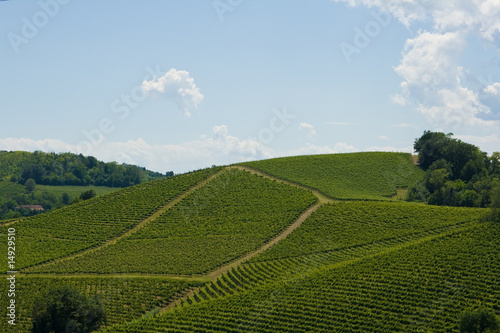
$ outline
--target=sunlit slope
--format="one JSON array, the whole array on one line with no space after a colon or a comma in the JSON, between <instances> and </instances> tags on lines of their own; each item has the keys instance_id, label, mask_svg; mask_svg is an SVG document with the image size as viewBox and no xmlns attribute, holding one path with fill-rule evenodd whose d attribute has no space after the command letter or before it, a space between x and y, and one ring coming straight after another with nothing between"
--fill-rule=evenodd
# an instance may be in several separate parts
<instances>
[{"instance_id":1,"label":"sunlit slope","mask_svg":"<svg viewBox=\"0 0 500 333\"><path fill-rule=\"evenodd\" d=\"M114 244L77 258L37 268L34 272L67 273L111 273L115 272L188 275L206 273L253 250L256 250L291 224L312 205L317 202L317 198L309 191L267 179L236 169L228 169L203 187L194 192L158 218L136 232Z\"/></svg>"},{"instance_id":2,"label":"sunlit slope","mask_svg":"<svg viewBox=\"0 0 500 333\"><path fill-rule=\"evenodd\" d=\"M186 306L153 318L111 328L105 332L252 332L430 332L458 332L459 319L464 311L479 305L498 311L500 304L500 225L484 223L423 242L345 264L337 264L320 269L308 274L299 274L222 298Z\"/></svg>"},{"instance_id":3,"label":"sunlit slope","mask_svg":"<svg viewBox=\"0 0 500 333\"><path fill-rule=\"evenodd\" d=\"M414 165L410 154L404 153L369 152L358 153L300 156L279 158L246 163L242 164L259 170L271 175L305 185L318 190L333 198L344 199L388 200L392 195L396 194L396 187L407 187L415 183L422 175L422 171Z\"/></svg>"},{"instance_id":4,"label":"sunlit slope","mask_svg":"<svg viewBox=\"0 0 500 333\"><path fill-rule=\"evenodd\" d=\"M356 201L328 204L321 207L296 230L285 239L262 254L252 259L252 261L264 261L272 259L291 258L296 258L309 255L325 254L349 249L353 250L367 245L399 239L414 239L432 233L440 233L454 227L472 223L479 221L484 214L484 209L477 209L431 206L401 202L372 202Z\"/></svg>"},{"instance_id":5,"label":"sunlit slope","mask_svg":"<svg viewBox=\"0 0 500 333\"><path fill-rule=\"evenodd\" d=\"M0 226L0 235L3 239L2 244L6 254L6 237L8 228L16 228L16 263L15 267L17 270L54 259L63 257L103 243L124 233L152 214L167 203L204 179L217 172L221 168L213 168L146 183L128 188L106 195L63 208L53 212L24 219L8 226ZM1 261L0 267L1 271L7 271L7 261Z\"/></svg>"}]
</instances>

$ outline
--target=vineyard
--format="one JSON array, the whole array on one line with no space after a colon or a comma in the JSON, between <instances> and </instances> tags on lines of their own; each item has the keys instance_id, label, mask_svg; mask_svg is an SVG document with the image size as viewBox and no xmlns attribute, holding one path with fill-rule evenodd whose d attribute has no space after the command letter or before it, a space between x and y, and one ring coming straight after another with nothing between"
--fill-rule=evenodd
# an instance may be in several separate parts
<instances>
[{"instance_id":1,"label":"vineyard","mask_svg":"<svg viewBox=\"0 0 500 333\"><path fill-rule=\"evenodd\" d=\"M133 227L180 194L220 169L214 168L193 173L146 183L122 190L74 205L66 207L51 213L24 219L15 225L18 234L23 236L19 238L16 265L18 269L46 262L50 260L66 256L96 246L122 234ZM0 235L6 235L8 226L1 226ZM3 271L7 271L6 262L2 261L0 267Z\"/></svg>"},{"instance_id":2,"label":"vineyard","mask_svg":"<svg viewBox=\"0 0 500 333\"><path fill-rule=\"evenodd\" d=\"M131 273L164 274L186 275L206 273L261 246L292 223L300 214L317 201L313 194L307 191L268 180L242 171L232 169L227 171L190 195L157 219L138 231L112 245L78 258L53 265L42 266L34 272L67 273L111 273L117 271Z\"/></svg>"},{"instance_id":3,"label":"vineyard","mask_svg":"<svg viewBox=\"0 0 500 333\"><path fill-rule=\"evenodd\" d=\"M500 277L499 249L500 225L482 224L398 250L350 263L327 266L307 274L298 274L287 279L261 285L252 289L217 299L192 303L160 316L110 328L103 332L243 332L453 332L457 332L459 315L466 309L483 305L496 310L500 309L499 293Z\"/></svg>"},{"instance_id":4,"label":"vineyard","mask_svg":"<svg viewBox=\"0 0 500 333\"><path fill-rule=\"evenodd\" d=\"M99 295L103 301L107 312L108 325L123 323L139 317L144 314L163 307L176 294L187 288L199 286L201 282L191 282L162 278L112 277L58 277L22 276L17 282L17 288L22 302L17 314L18 318L16 326L16 332L30 332L31 324L29 319L34 300L45 291L61 285L70 285L86 295ZM1 284L0 304L6 304L7 300L6 284ZM9 332L7 322L2 320L0 324L0 331Z\"/></svg>"},{"instance_id":5,"label":"vineyard","mask_svg":"<svg viewBox=\"0 0 500 333\"><path fill-rule=\"evenodd\" d=\"M13 330L4 319L0 324L1 332L30 332L30 315L35 299L45 291L59 285L69 285L89 296L100 295L106 310L109 323L98 332L115 333L164 332L444 332L458 333L459 319L465 311L482 307L500 316L500 224L486 221L487 209L444 207L390 200L396 189L411 185L422 173L413 165L410 154L390 153L361 153L297 157L245 163L241 166L216 167L134 186L52 212L0 226L3 240L8 228L16 228L17 268L17 325ZM0 307L7 307L7 283L0 285Z\"/></svg>"},{"instance_id":6,"label":"vineyard","mask_svg":"<svg viewBox=\"0 0 500 333\"><path fill-rule=\"evenodd\" d=\"M378 200L389 200L391 196L395 195L397 187L407 187L417 182L424 173L413 164L411 154L399 153L372 152L374 153L355 153L288 157L244 163L242 164L274 176L307 186L318 190L332 198L339 199Z\"/></svg>"}]
</instances>

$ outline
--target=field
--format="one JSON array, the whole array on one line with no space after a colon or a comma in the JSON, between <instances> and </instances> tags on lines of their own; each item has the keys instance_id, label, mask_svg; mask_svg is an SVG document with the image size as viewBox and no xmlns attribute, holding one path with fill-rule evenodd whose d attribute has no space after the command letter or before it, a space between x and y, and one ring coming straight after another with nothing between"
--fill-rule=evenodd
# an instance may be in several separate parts
<instances>
[{"instance_id":1,"label":"field","mask_svg":"<svg viewBox=\"0 0 500 333\"><path fill-rule=\"evenodd\" d=\"M142 221L150 216L177 196L188 189L217 171L217 167L193 173L147 183L139 185L60 209L54 212L24 219L15 224L16 233L24 235L18 242L17 260L16 265L19 269L42 263L78 252L96 246L116 237L135 227ZM13 226L0 226L0 233L6 236L8 228ZM0 265L3 271L7 270L7 262L3 261Z\"/></svg>"},{"instance_id":2,"label":"field","mask_svg":"<svg viewBox=\"0 0 500 333\"><path fill-rule=\"evenodd\" d=\"M288 332L457 332L459 317L465 310L482 305L499 310L500 265L497 259L500 255L499 244L500 229L498 225L482 224L467 229L363 259L323 267L307 274L298 274L224 297L194 303L154 318L144 319L127 325L112 327L105 332Z\"/></svg>"},{"instance_id":3,"label":"field","mask_svg":"<svg viewBox=\"0 0 500 333\"><path fill-rule=\"evenodd\" d=\"M112 245L80 257L53 265L47 265L33 271L37 272L66 273L109 273L114 272L187 275L206 273L261 246L288 226L304 211L318 200L310 192L275 182L238 170L232 169L224 173L180 202L174 207L138 231Z\"/></svg>"},{"instance_id":4,"label":"field","mask_svg":"<svg viewBox=\"0 0 500 333\"><path fill-rule=\"evenodd\" d=\"M394 153L374 152L372 153L359 153L301 156L280 158L246 163L242 164L274 176L316 189L334 199L379 200L388 200L395 195L397 188L407 187L414 184L422 175L422 171L413 164L412 155L403 153Z\"/></svg>"},{"instance_id":5,"label":"field","mask_svg":"<svg viewBox=\"0 0 500 333\"><path fill-rule=\"evenodd\" d=\"M410 154L388 153L364 153L299 157L247 163L242 166L216 167L134 186L46 214L24 219L0 228L3 240L8 227L16 228L16 250L18 324L14 330L3 321L0 325L2 332L30 332L30 307L42 291L61 285L70 285L89 296L100 295L108 314L108 324L101 331L106 333L169 332L458 332L458 323L464 312L481 306L500 315L500 224L486 221L487 209L440 207L391 199L397 190L409 185L422 173L412 164ZM7 283L0 285L0 307L7 307ZM350 164L353 171L343 179L338 173ZM362 168L360 161L370 161L364 172L371 177L361 178ZM284 177L282 172L290 172L291 177Z\"/></svg>"}]
</instances>

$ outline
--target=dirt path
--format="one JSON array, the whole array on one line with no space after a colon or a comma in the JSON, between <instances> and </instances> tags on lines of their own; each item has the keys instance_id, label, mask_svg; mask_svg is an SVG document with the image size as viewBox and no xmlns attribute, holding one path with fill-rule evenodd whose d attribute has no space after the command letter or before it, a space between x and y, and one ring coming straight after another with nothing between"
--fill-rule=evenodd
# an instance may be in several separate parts
<instances>
[{"instance_id":1,"label":"dirt path","mask_svg":"<svg viewBox=\"0 0 500 333\"><path fill-rule=\"evenodd\" d=\"M272 180L292 186L300 188L311 192L319 199L319 203L321 204L339 202L330 198L324 194L319 191L297 183L279 178L262 172L258 170L245 166L232 166L227 168L232 168L241 170L249 172Z\"/></svg>"},{"instance_id":2,"label":"dirt path","mask_svg":"<svg viewBox=\"0 0 500 333\"><path fill-rule=\"evenodd\" d=\"M23 269L24 272L29 272L36 268L51 265L68 260L80 257L97 251L108 246L115 244L120 240L127 237L136 232L151 222L155 220L178 203L198 189L202 187L212 180L214 179L224 172L225 168L215 174L200 182L195 185L177 197L172 200L167 204L159 209L153 214L139 223L135 227L115 238L107 241L100 245L69 256L53 260L47 263L40 264Z\"/></svg>"},{"instance_id":3,"label":"dirt path","mask_svg":"<svg viewBox=\"0 0 500 333\"><path fill-rule=\"evenodd\" d=\"M308 209L307 211L301 214L299 218L286 229L273 239L264 245L260 248L254 251L249 253L233 262L232 262L213 271L203 277L214 281L232 268L233 268L250 259L262 253L280 241L284 239L292 232L296 229L314 212L323 204L318 203L317 204Z\"/></svg>"}]
</instances>

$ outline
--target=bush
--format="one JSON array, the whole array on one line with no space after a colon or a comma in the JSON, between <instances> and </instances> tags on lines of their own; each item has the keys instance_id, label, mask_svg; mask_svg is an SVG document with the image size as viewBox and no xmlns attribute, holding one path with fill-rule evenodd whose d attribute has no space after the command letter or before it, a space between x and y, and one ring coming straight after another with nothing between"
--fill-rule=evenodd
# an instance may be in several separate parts
<instances>
[{"instance_id":1,"label":"bush","mask_svg":"<svg viewBox=\"0 0 500 333\"><path fill-rule=\"evenodd\" d=\"M494 313L491 312L486 309L477 309L477 310L466 312L463 316L460 323L460 333L471 333L498 332L500 327L499 322Z\"/></svg>"},{"instance_id":2,"label":"bush","mask_svg":"<svg viewBox=\"0 0 500 333\"><path fill-rule=\"evenodd\" d=\"M106 317L104 309L100 299L96 298L88 298L80 293L75 289L65 286L48 291L35 301L32 318L33 324L32 333L70 332L81 333L89 333L97 329L106 322Z\"/></svg>"}]
</instances>

